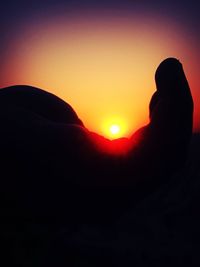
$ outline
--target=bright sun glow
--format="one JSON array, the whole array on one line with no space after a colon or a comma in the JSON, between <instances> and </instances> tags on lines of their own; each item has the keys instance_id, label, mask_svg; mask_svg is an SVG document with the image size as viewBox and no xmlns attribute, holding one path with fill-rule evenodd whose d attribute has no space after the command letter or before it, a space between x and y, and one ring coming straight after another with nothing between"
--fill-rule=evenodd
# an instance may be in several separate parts
<instances>
[{"instance_id":1,"label":"bright sun glow","mask_svg":"<svg viewBox=\"0 0 200 267\"><path fill-rule=\"evenodd\" d=\"M110 130L110 131L112 135L116 135L119 134L120 130L120 126L118 125L111 125Z\"/></svg>"},{"instance_id":2,"label":"bright sun glow","mask_svg":"<svg viewBox=\"0 0 200 267\"><path fill-rule=\"evenodd\" d=\"M104 136L110 139L115 139L123 137L127 132L128 126L128 122L124 119L119 117L117 118L113 116L114 117L107 118L102 124L102 132Z\"/></svg>"}]
</instances>

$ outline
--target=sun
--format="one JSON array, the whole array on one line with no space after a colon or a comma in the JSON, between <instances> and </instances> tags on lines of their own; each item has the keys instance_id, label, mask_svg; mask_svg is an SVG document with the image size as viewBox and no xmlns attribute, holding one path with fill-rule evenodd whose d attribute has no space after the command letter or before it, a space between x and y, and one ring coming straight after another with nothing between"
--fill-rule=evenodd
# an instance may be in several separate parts
<instances>
[{"instance_id":1,"label":"sun","mask_svg":"<svg viewBox=\"0 0 200 267\"><path fill-rule=\"evenodd\" d=\"M120 129L121 130L119 125L114 124L110 126L110 130L109 128L111 134L114 135L118 135L120 133Z\"/></svg>"},{"instance_id":2,"label":"sun","mask_svg":"<svg viewBox=\"0 0 200 267\"><path fill-rule=\"evenodd\" d=\"M117 116L112 115L108 116L103 120L102 119L101 128L101 132L103 136L111 140L121 138L127 136L129 136L130 132L129 127L128 128L129 124L128 121L121 116Z\"/></svg>"},{"instance_id":3,"label":"sun","mask_svg":"<svg viewBox=\"0 0 200 267\"><path fill-rule=\"evenodd\" d=\"M116 139L122 137L123 133L123 128L121 124L117 123L109 123L111 124L107 125L107 131L106 129L107 135L106 133L107 137L109 137L111 139Z\"/></svg>"}]
</instances>

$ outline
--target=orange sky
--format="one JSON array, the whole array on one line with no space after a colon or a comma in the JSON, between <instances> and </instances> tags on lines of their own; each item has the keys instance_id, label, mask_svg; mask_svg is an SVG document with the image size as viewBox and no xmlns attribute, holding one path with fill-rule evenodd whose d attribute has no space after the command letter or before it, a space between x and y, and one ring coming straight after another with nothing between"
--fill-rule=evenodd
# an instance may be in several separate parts
<instances>
[{"instance_id":1,"label":"orange sky","mask_svg":"<svg viewBox=\"0 0 200 267\"><path fill-rule=\"evenodd\" d=\"M86 127L105 136L110 137L109 127L113 124L119 124L121 127L120 136L128 136L140 127L148 122L148 104L155 89L154 74L159 63L166 57L176 57L183 63L195 100L198 96L198 66L195 55L195 48L187 38L187 32L177 23L163 18L143 17L134 18L126 16L122 17L83 16L58 17L53 20L46 18L28 23L21 31L17 32L13 43L8 47L6 64L4 66L1 83L1 87L13 84L27 84L39 87L55 94L71 104L83 121ZM200 113L197 106L195 113L195 130L200 129L200 123L197 119Z\"/></svg>"}]
</instances>

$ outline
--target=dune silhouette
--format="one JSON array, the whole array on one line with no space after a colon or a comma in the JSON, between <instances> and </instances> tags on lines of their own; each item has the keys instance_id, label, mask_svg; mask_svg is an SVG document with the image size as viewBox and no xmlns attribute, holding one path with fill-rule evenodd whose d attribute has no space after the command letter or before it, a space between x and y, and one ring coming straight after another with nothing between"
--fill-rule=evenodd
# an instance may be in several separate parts
<instances>
[{"instance_id":1,"label":"dune silhouette","mask_svg":"<svg viewBox=\"0 0 200 267\"><path fill-rule=\"evenodd\" d=\"M170 181L170 177L184 166L187 159L192 130L193 110L193 102L189 87L181 64L176 58L168 58L161 63L156 71L155 78L157 89L153 95L149 107L149 124L138 130L129 138L123 138L111 141L86 129L71 106L54 95L40 89L23 85L11 86L0 90L0 118L1 176L2 220L6 222L11 219L19 224L29 220L33 222L54 223L61 225L70 225L74 227L81 224L90 223L103 225L110 224L145 197L155 191L162 185Z\"/></svg>"}]
</instances>

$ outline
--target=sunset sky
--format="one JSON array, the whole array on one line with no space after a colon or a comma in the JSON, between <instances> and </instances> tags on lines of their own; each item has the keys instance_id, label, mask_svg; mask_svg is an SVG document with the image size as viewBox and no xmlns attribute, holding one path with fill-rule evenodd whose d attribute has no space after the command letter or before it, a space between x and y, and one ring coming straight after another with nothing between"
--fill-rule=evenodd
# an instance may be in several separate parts
<instances>
[{"instance_id":1,"label":"sunset sky","mask_svg":"<svg viewBox=\"0 0 200 267\"><path fill-rule=\"evenodd\" d=\"M200 37L200 21L199 17L200 5L197 1L149 1L101 1L22 1L1 1L0 31L1 35L0 50L0 87L18 84L26 84L42 88L57 95L72 105L87 128L108 137L112 137L111 129L116 129L115 124L120 126L119 136L128 136L140 127L148 122L148 106L151 96L155 90L154 74L157 67L162 60L168 57L176 57L182 62L190 85L195 104L194 125L194 131L200 131L200 55L199 51Z\"/></svg>"}]
</instances>

